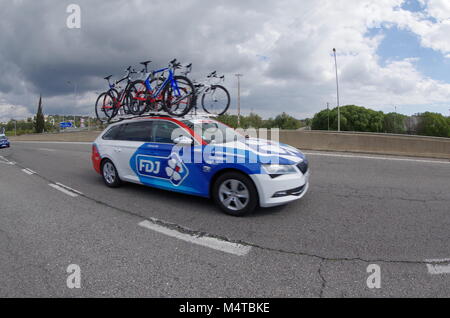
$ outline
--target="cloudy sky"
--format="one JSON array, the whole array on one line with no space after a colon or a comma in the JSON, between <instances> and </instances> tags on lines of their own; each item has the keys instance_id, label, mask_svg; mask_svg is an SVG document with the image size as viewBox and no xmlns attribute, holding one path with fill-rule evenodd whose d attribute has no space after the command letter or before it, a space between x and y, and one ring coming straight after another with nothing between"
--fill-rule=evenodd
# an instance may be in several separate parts
<instances>
[{"instance_id":1,"label":"cloudy sky","mask_svg":"<svg viewBox=\"0 0 450 318\"><path fill-rule=\"evenodd\" d=\"M141 60L152 59L154 68L166 65L172 58L195 63L192 78L200 79L213 69L226 75L226 85L232 94L232 113L236 112L237 81L234 74L242 72L242 107L244 113L256 112L266 118L285 111L299 118L307 117L324 108L327 102L336 106L334 64L332 48L337 47L341 93L341 104L354 104L367 106L388 112L396 110L406 114L428 111L450 114L450 0L171 0L38 0L0 0L0 120L30 116L35 113L39 94L43 96L45 114L92 114L96 95L107 87L102 77L111 74L121 76L128 65L136 65ZM68 17L67 6L72 3L78 4L81 9L81 29L68 29L66 22Z\"/></svg>"}]
</instances>

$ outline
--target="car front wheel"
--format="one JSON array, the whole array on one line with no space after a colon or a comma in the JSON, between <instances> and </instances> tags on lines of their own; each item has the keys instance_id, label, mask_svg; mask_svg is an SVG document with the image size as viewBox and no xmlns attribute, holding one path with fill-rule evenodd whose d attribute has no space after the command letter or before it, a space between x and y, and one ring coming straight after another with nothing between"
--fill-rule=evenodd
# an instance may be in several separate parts
<instances>
[{"instance_id":1,"label":"car front wheel","mask_svg":"<svg viewBox=\"0 0 450 318\"><path fill-rule=\"evenodd\" d=\"M253 212L258 203L258 196L257 191L251 179L245 175L237 172L229 172L220 176L216 181L213 188L213 198L217 205L227 214L235 216L241 216Z\"/></svg>"},{"instance_id":2,"label":"car front wheel","mask_svg":"<svg viewBox=\"0 0 450 318\"><path fill-rule=\"evenodd\" d=\"M113 163L109 160L105 160L102 164L102 168L101 170L103 179L106 185L113 188L118 187L121 185L121 181L118 174L117 170Z\"/></svg>"}]
</instances>

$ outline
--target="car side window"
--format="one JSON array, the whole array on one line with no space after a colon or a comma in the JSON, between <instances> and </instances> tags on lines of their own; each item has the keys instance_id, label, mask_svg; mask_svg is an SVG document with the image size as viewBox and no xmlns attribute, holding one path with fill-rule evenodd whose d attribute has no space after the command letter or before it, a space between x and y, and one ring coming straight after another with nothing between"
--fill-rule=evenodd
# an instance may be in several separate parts
<instances>
[{"instance_id":1,"label":"car side window","mask_svg":"<svg viewBox=\"0 0 450 318\"><path fill-rule=\"evenodd\" d=\"M102 139L107 140L115 140L122 126L123 125L118 125L111 128L103 135Z\"/></svg>"},{"instance_id":2,"label":"car side window","mask_svg":"<svg viewBox=\"0 0 450 318\"><path fill-rule=\"evenodd\" d=\"M165 121L161 120L162 121L155 121L153 124L152 134L152 138L153 142L162 143L174 144L174 141L172 139L174 131L175 129L179 135L190 137L190 135L183 129L175 123L169 121ZM174 136L177 137L179 136Z\"/></svg>"},{"instance_id":3,"label":"car side window","mask_svg":"<svg viewBox=\"0 0 450 318\"><path fill-rule=\"evenodd\" d=\"M126 141L134 141L147 142L151 141L152 125L151 121L143 121L141 122L136 122L132 123L124 124L122 128L118 134L116 139Z\"/></svg>"}]
</instances>

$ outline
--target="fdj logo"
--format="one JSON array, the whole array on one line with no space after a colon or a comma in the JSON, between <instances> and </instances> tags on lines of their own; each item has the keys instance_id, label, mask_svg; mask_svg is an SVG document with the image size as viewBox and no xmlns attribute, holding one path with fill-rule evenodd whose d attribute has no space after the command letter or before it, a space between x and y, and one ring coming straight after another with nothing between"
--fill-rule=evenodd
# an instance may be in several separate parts
<instances>
[{"instance_id":1,"label":"fdj logo","mask_svg":"<svg viewBox=\"0 0 450 318\"><path fill-rule=\"evenodd\" d=\"M146 160L142 159L139 163L139 171L143 174L148 174L146 175L154 174L158 174L160 171L161 162L159 161Z\"/></svg>"},{"instance_id":2,"label":"fdj logo","mask_svg":"<svg viewBox=\"0 0 450 318\"><path fill-rule=\"evenodd\" d=\"M176 186L180 185L188 175L189 172L186 166L176 154L172 154L170 157L166 158L146 156L137 156L136 160L137 166L138 174L142 176L160 179L165 179L169 181Z\"/></svg>"}]
</instances>

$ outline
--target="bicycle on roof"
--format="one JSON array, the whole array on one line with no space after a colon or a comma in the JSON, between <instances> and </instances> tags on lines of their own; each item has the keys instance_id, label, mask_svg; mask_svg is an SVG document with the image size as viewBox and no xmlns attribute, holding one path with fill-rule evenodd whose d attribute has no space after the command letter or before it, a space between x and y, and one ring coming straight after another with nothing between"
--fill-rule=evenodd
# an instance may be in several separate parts
<instances>
[{"instance_id":1,"label":"bicycle on roof","mask_svg":"<svg viewBox=\"0 0 450 318\"><path fill-rule=\"evenodd\" d=\"M141 115L149 111L158 111L163 110L169 114L175 116L184 116L190 111L194 104L195 96L195 90L191 81L185 76L175 75L176 70L183 66L174 59L169 63L168 67L153 71L148 72L148 65L151 61L141 62L145 69L141 72L148 74L145 80L138 80L133 82L130 89L133 93L133 97L131 101L132 105L130 108L131 113L135 115Z\"/></svg>"},{"instance_id":2,"label":"bicycle on roof","mask_svg":"<svg viewBox=\"0 0 450 318\"><path fill-rule=\"evenodd\" d=\"M126 75L121 79L111 84L111 80L112 74L104 78L108 83L109 89L98 96L95 106L96 117L102 122L106 122L110 120L120 113L121 115L133 113L131 107L132 107L131 102L132 97L131 84L132 82L131 75L138 73L129 66L126 70ZM126 79L127 83L123 90L119 84L125 81Z\"/></svg>"}]
</instances>

